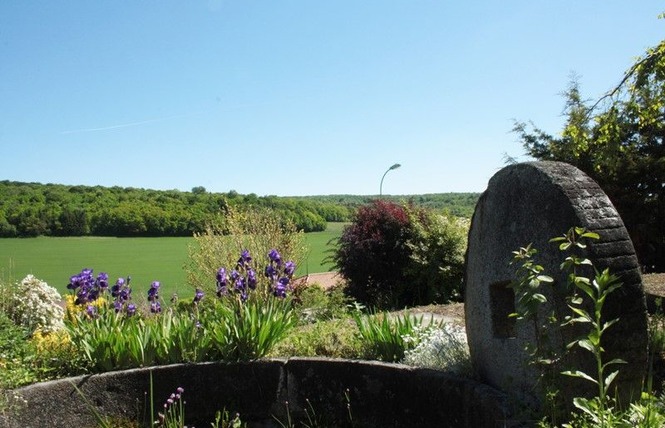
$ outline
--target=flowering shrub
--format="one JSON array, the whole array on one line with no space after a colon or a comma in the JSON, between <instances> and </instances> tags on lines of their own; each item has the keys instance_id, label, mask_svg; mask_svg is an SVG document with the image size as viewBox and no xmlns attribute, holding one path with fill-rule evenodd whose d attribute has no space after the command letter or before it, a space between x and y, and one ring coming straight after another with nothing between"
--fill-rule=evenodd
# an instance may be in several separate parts
<instances>
[{"instance_id":1,"label":"flowering shrub","mask_svg":"<svg viewBox=\"0 0 665 428\"><path fill-rule=\"evenodd\" d=\"M468 346L465 332L463 328L449 323L443 323L439 326L425 328L417 327L412 335L403 337L406 342L418 343L414 348L406 350L402 363L414 366L434 368L461 374L468 374L471 369Z\"/></svg>"},{"instance_id":2,"label":"flowering shrub","mask_svg":"<svg viewBox=\"0 0 665 428\"><path fill-rule=\"evenodd\" d=\"M12 297L13 301L12 317L17 324L22 326L31 333L39 328L43 332L49 332L58 330L63 327L64 310L59 304L61 297L55 288L49 286L47 283L36 278L32 275L27 275L18 285L15 292Z\"/></svg>"},{"instance_id":3,"label":"flowering shrub","mask_svg":"<svg viewBox=\"0 0 665 428\"><path fill-rule=\"evenodd\" d=\"M47 333L40 329L38 329L32 334L31 341L35 347L36 354L46 354L63 352L64 353L69 351L72 346L71 338L70 337L66 330L62 329L54 332Z\"/></svg>"},{"instance_id":4,"label":"flowering shrub","mask_svg":"<svg viewBox=\"0 0 665 428\"><path fill-rule=\"evenodd\" d=\"M130 285L131 277L128 276L127 279L122 278L118 278L115 284L111 288L111 295L114 299L113 305L116 313L124 311L130 316L135 314L136 310L136 305L128 302L131 300L131 290Z\"/></svg>"},{"instance_id":5,"label":"flowering shrub","mask_svg":"<svg viewBox=\"0 0 665 428\"><path fill-rule=\"evenodd\" d=\"M257 255L271 248L279 248L282 257L286 260L292 260L299 265L304 261L307 251L303 233L297 229L291 221L281 219L275 216L274 211L263 209L238 210L229 206L223 216L218 216L217 221L206 225L205 232L194 235L194 244L189 246L189 261L185 267L187 274L187 282L194 288L200 289L206 294L211 296L216 293L215 284L210 282L210 277L215 275L220 266L231 267L235 266L238 256L238 249L245 249L252 254ZM256 274L261 275L261 270L257 270Z\"/></svg>"}]
</instances>

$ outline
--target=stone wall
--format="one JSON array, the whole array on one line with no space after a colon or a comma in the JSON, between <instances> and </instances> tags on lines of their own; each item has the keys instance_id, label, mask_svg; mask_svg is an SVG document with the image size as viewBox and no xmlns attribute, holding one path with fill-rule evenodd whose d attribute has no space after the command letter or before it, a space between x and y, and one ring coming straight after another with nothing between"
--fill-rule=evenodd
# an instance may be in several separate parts
<instances>
[{"instance_id":1,"label":"stone wall","mask_svg":"<svg viewBox=\"0 0 665 428\"><path fill-rule=\"evenodd\" d=\"M105 373L36 384L14 391L27 400L28 405L10 418L0 419L0 426L8 428L44 428L92 427L96 425L89 407L75 390L74 385L81 390L99 413L107 415L123 416L133 421L140 421L149 402L150 376L152 372L155 405L159 406L178 386L183 386L189 425L208 426L214 419L215 411L225 409L240 413L243 421L248 421L251 427L279 426L273 417L286 422L286 401L293 418L304 415L304 410L309 408L308 399L318 418L330 421L339 421L327 426L345 426L348 422L348 403L355 426L372 427L446 427L490 428L511 426L509 407L505 395L492 388L472 380L438 371L386 363L330 359L295 358L287 360L264 360L246 363L221 363L183 364Z\"/></svg>"}]
</instances>

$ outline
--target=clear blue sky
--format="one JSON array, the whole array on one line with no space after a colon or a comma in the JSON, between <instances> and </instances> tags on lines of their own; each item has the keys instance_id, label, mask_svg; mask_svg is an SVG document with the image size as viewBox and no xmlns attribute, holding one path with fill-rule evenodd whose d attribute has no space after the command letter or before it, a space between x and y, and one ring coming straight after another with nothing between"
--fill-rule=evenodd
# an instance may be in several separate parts
<instances>
[{"instance_id":1,"label":"clear blue sky","mask_svg":"<svg viewBox=\"0 0 665 428\"><path fill-rule=\"evenodd\" d=\"M407 194L483 191L489 178L504 165L504 153L518 158L524 153L511 129L514 119L533 122L553 134L561 129L564 91L573 72L579 75L583 93L594 100L615 85L637 57L665 36L665 21L656 18L665 8L661 1L539 0L482 1L300 0L134 1L35 1L3 0L0 4L0 179L31 182L187 190L200 185L211 191L269 195L377 194L382 173L395 162L403 166L385 176L383 194Z\"/></svg>"}]
</instances>

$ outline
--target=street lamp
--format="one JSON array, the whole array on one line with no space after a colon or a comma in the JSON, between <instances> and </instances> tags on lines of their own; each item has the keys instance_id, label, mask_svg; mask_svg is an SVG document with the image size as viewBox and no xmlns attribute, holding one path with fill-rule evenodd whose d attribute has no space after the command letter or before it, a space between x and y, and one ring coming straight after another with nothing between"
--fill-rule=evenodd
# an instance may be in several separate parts
<instances>
[{"instance_id":1,"label":"street lamp","mask_svg":"<svg viewBox=\"0 0 665 428\"><path fill-rule=\"evenodd\" d=\"M386 175L389 171L394 170L400 167L401 166L399 163L395 163L386 170L381 179L380 186L380 197L382 194L382 187L383 181Z\"/></svg>"}]
</instances>

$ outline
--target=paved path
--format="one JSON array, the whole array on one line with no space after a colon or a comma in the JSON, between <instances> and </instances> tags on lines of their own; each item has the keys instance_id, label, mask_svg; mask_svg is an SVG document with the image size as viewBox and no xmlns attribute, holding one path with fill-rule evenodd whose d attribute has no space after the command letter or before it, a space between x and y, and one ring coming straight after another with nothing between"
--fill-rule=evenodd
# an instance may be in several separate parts
<instances>
[{"instance_id":1,"label":"paved path","mask_svg":"<svg viewBox=\"0 0 665 428\"><path fill-rule=\"evenodd\" d=\"M303 276L295 279L296 283L303 281L305 285L319 284L323 289L328 289L334 286L343 281L342 277L336 272L326 272L322 273L314 273Z\"/></svg>"}]
</instances>

